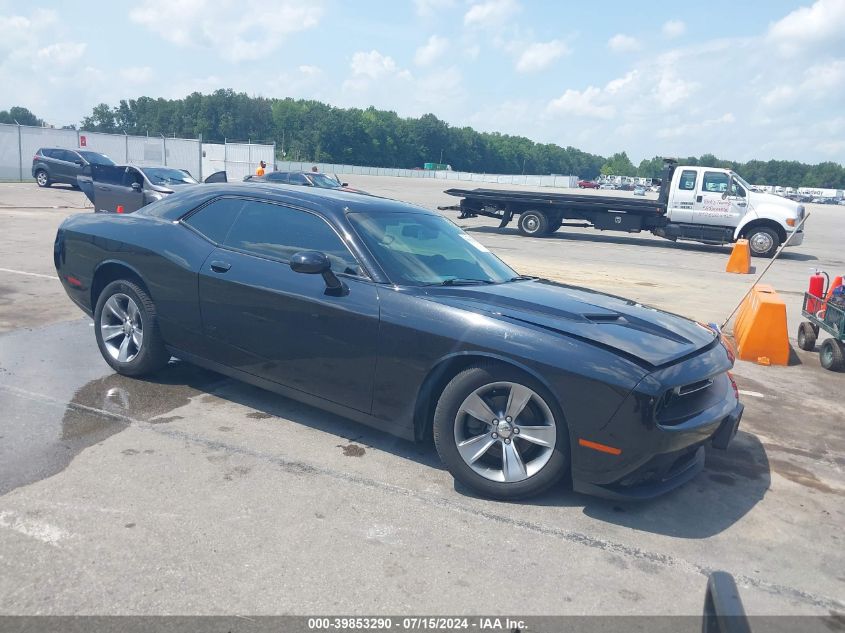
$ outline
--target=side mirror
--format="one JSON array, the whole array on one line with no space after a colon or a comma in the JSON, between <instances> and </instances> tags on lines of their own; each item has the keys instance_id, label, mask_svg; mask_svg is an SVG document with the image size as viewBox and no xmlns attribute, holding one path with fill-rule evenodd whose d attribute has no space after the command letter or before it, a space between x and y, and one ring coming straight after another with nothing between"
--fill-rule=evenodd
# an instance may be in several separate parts
<instances>
[{"instance_id":1,"label":"side mirror","mask_svg":"<svg viewBox=\"0 0 845 633\"><path fill-rule=\"evenodd\" d=\"M333 294L339 294L346 290L344 286L331 269L331 262L326 254L318 251L302 251L294 254L290 260L290 267L294 272L308 274L321 274L325 282L327 290Z\"/></svg>"},{"instance_id":2,"label":"side mirror","mask_svg":"<svg viewBox=\"0 0 845 633\"><path fill-rule=\"evenodd\" d=\"M133 191L140 192L142 188L140 183L136 182L131 183L131 188Z\"/></svg>"},{"instance_id":3,"label":"side mirror","mask_svg":"<svg viewBox=\"0 0 845 633\"><path fill-rule=\"evenodd\" d=\"M343 187L347 187L349 186L348 183L344 182L342 182L341 185Z\"/></svg>"}]
</instances>

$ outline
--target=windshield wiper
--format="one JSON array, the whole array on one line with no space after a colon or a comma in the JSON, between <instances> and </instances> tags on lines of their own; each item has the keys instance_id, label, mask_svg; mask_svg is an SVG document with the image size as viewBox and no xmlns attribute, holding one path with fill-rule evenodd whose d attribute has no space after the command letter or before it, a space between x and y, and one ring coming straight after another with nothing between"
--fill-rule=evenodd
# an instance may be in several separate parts
<instances>
[{"instance_id":1,"label":"windshield wiper","mask_svg":"<svg viewBox=\"0 0 845 633\"><path fill-rule=\"evenodd\" d=\"M460 278L451 278L443 281L430 283L424 285L431 286L447 286L470 285L485 285L494 284L495 282L491 280L482 279Z\"/></svg>"}]
</instances>

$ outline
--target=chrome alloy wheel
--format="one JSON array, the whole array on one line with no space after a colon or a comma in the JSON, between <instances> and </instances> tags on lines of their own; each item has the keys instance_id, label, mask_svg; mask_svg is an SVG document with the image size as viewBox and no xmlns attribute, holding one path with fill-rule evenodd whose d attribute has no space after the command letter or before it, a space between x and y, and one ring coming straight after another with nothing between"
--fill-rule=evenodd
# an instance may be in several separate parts
<instances>
[{"instance_id":1,"label":"chrome alloy wheel","mask_svg":"<svg viewBox=\"0 0 845 633\"><path fill-rule=\"evenodd\" d=\"M522 481L540 472L551 458L556 442L556 427L554 417L547 403L532 389L514 382L495 382L480 387L466 397L457 412L454 428L455 439L458 451L464 462L480 475L491 481L508 483Z\"/></svg>"},{"instance_id":2,"label":"chrome alloy wheel","mask_svg":"<svg viewBox=\"0 0 845 633\"><path fill-rule=\"evenodd\" d=\"M47 173L43 170L37 172L36 178L38 185L43 187L47 185L48 179Z\"/></svg>"},{"instance_id":3,"label":"chrome alloy wheel","mask_svg":"<svg viewBox=\"0 0 845 633\"><path fill-rule=\"evenodd\" d=\"M773 247L774 243L773 239L768 233L762 232L757 232L751 237L750 246L752 251L759 254L768 252Z\"/></svg>"},{"instance_id":4,"label":"chrome alloy wheel","mask_svg":"<svg viewBox=\"0 0 845 633\"><path fill-rule=\"evenodd\" d=\"M143 342L143 325L138 307L134 300L125 294L116 293L108 299L102 309L99 326L102 339L105 346L112 358L120 362L131 362L140 352Z\"/></svg>"}]
</instances>

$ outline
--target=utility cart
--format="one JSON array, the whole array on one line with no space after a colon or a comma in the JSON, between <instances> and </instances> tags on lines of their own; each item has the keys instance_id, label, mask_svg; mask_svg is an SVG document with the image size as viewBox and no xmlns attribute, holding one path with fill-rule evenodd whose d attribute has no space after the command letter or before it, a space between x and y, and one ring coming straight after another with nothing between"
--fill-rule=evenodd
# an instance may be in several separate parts
<instances>
[{"instance_id":1,"label":"utility cart","mask_svg":"<svg viewBox=\"0 0 845 633\"><path fill-rule=\"evenodd\" d=\"M797 336L798 346L802 349L808 351L814 350L820 331L826 331L832 338L828 338L823 341L820 348L820 364L826 369L834 371L845 371L845 310L842 305L832 302L829 295L823 293L819 296L806 291L801 314L808 320L801 322Z\"/></svg>"}]
</instances>

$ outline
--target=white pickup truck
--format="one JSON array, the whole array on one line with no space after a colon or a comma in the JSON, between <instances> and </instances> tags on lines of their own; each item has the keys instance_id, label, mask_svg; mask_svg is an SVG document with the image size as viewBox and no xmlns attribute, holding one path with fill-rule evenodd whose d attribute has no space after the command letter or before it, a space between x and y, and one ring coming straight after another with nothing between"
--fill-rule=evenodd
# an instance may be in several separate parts
<instances>
[{"instance_id":1,"label":"white pickup truck","mask_svg":"<svg viewBox=\"0 0 845 633\"><path fill-rule=\"evenodd\" d=\"M459 210L462 217L482 215L500 219L500 228L505 226L517 215L520 233L529 236L544 236L563 226L566 219L576 221L564 225L630 232L649 231L656 235L673 241L684 240L710 244L730 244L741 238L747 238L754 256L771 257L790 234L796 230L804 215L804 206L773 194L755 192L737 173L726 169L695 166L678 166L672 161L666 161L661 187L657 200L618 195L614 196L478 189L472 190L450 189L445 193L463 198L459 205L445 208ZM790 246L800 245L803 240L803 230L790 239Z\"/></svg>"}]
</instances>

